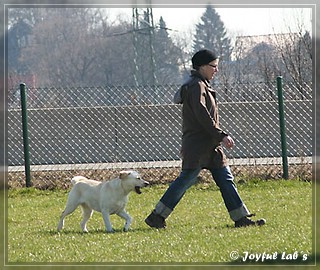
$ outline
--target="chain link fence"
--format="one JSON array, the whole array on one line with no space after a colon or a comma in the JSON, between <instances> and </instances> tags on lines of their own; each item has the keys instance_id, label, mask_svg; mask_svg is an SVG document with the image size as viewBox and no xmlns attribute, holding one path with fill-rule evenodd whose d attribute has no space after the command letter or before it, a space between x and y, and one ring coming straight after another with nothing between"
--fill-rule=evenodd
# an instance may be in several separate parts
<instances>
[{"instance_id":1,"label":"chain link fence","mask_svg":"<svg viewBox=\"0 0 320 270\"><path fill-rule=\"evenodd\" d=\"M181 138L181 105L172 104L172 97L180 85L162 85L137 87L125 86L87 87L54 88L56 87L27 89L31 171L33 185L42 188L46 188L69 185L69 180L73 175L78 174L101 180L115 176L122 169L131 168L139 170L146 179L152 182L165 182L174 180L179 173L181 163L179 154ZM239 84L215 85L219 106L221 127L235 139L236 145L232 150L225 150L237 180L255 176L266 179L281 177L282 170L281 159L281 146L276 83L255 83ZM307 180L311 180L312 148L312 83L306 83L302 85L284 84L285 113L289 170L290 177L298 177ZM24 186L24 173L23 144L19 89L10 89L8 99L8 148L9 186ZM207 180L209 175L205 170L199 178Z\"/></svg>"}]
</instances>

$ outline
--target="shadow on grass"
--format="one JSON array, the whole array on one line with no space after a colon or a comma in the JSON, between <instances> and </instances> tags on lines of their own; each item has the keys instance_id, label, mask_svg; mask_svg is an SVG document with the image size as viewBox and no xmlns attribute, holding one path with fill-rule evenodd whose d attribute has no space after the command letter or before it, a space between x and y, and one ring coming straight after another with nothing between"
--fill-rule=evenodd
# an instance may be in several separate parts
<instances>
[{"instance_id":1,"label":"shadow on grass","mask_svg":"<svg viewBox=\"0 0 320 270\"><path fill-rule=\"evenodd\" d=\"M114 232L110 233L106 232L106 230L102 229L94 229L90 230L87 232L86 233L79 230L72 230L64 229L58 232L57 230L50 230L42 231L42 234L47 235L53 236L56 235L64 235L62 234L69 235L73 235L71 234L78 235L86 235L105 234L110 234L110 235L122 233L120 234L126 234L140 232L145 232L157 230L159 229L147 228L136 228L134 229L128 229L130 230L126 232L122 229L114 229Z\"/></svg>"}]
</instances>

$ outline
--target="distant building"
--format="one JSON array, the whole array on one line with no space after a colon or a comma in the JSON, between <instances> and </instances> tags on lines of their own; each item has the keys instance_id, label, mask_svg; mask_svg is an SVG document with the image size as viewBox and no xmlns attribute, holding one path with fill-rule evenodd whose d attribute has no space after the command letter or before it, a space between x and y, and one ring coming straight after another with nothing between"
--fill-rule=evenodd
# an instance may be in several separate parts
<instances>
[{"instance_id":1,"label":"distant building","mask_svg":"<svg viewBox=\"0 0 320 270\"><path fill-rule=\"evenodd\" d=\"M263 43L270 46L278 48L283 48L288 45L293 44L299 40L299 34L295 33L286 33L282 34L273 34L265 35L243 36L237 36L235 44L234 49L232 53L232 60L241 59L245 58L249 54L250 54L255 47L260 44Z\"/></svg>"}]
</instances>

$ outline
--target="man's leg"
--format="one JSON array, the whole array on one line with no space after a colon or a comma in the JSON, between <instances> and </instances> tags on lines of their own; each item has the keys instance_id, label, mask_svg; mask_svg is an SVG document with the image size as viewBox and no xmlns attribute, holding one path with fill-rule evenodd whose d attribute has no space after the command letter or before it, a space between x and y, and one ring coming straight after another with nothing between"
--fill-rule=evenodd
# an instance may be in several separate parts
<instances>
[{"instance_id":1,"label":"man's leg","mask_svg":"<svg viewBox=\"0 0 320 270\"><path fill-rule=\"evenodd\" d=\"M157 204L155 208L152 212L146 219L145 221L149 226L159 228L164 228L166 225L164 220L168 217L179 202L185 193L187 189L189 189L196 181L201 169L190 169L186 170L182 170L178 178L173 182L170 185Z\"/></svg>"},{"instance_id":2,"label":"man's leg","mask_svg":"<svg viewBox=\"0 0 320 270\"><path fill-rule=\"evenodd\" d=\"M210 170L215 181L219 188L223 198L224 202L229 213L230 217L235 223L236 226L239 227L251 225L264 225L265 220L259 220L255 222L247 218L248 217L252 216L246 206L243 202L237 190L236 186L234 182L234 178L232 174L229 166L221 168L215 169Z\"/></svg>"}]
</instances>

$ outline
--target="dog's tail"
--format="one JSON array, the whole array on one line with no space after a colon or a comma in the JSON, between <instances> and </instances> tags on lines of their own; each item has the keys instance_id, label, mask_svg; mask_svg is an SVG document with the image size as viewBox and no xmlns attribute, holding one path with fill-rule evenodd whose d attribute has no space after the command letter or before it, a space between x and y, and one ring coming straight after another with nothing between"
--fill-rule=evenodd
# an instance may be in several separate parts
<instances>
[{"instance_id":1,"label":"dog's tail","mask_svg":"<svg viewBox=\"0 0 320 270\"><path fill-rule=\"evenodd\" d=\"M83 176L77 176L73 177L71 181L72 185L74 185L78 182L82 180L86 180L87 178Z\"/></svg>"}]
</instances>

